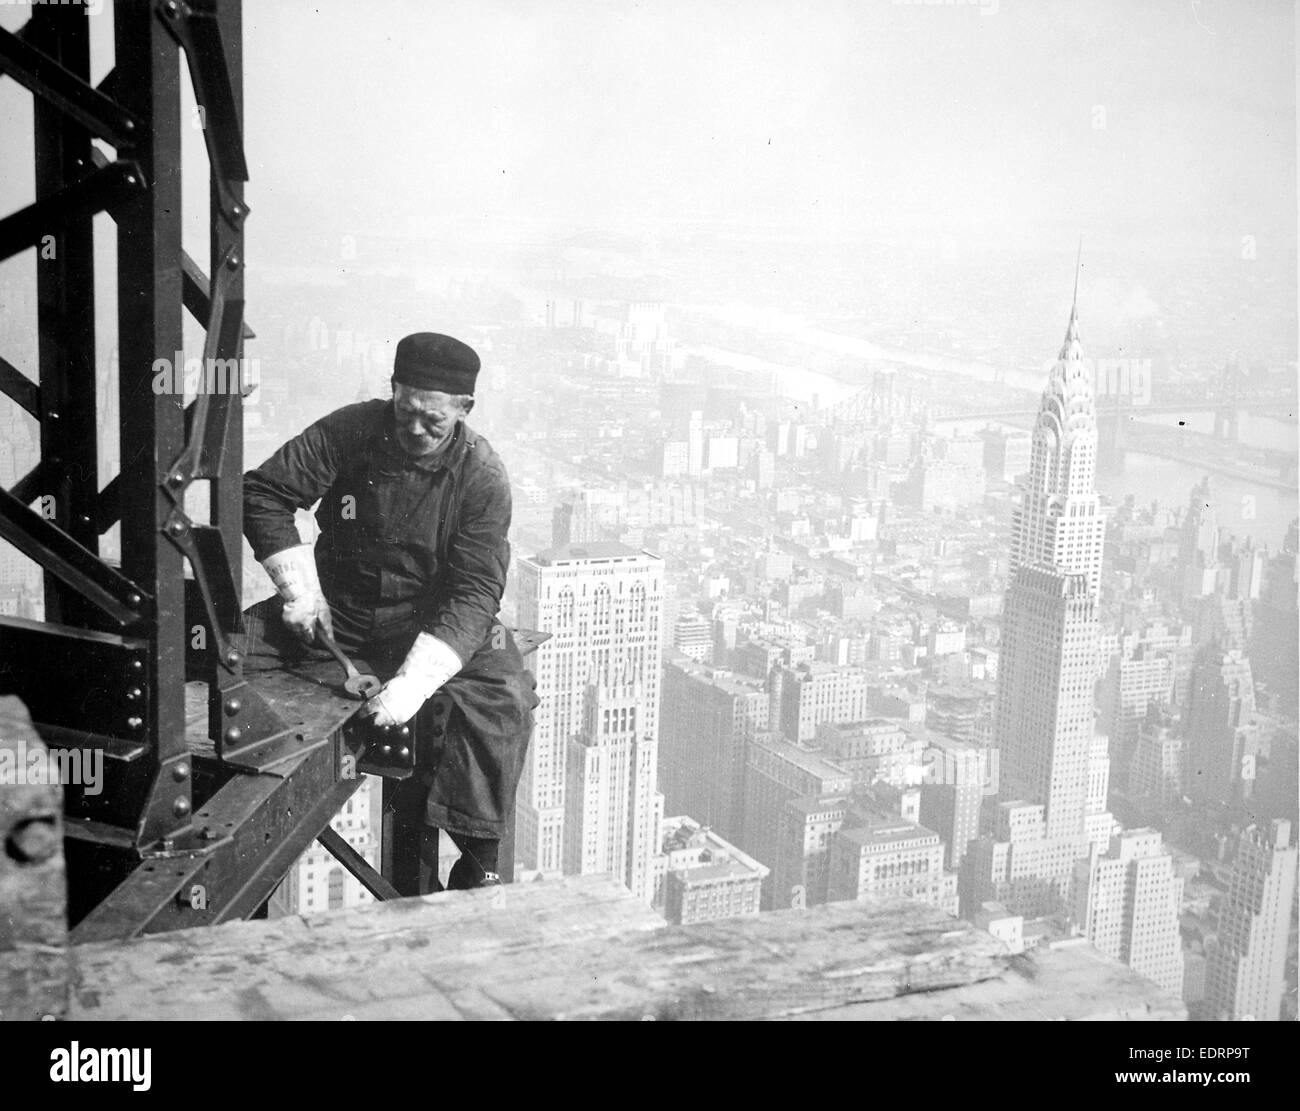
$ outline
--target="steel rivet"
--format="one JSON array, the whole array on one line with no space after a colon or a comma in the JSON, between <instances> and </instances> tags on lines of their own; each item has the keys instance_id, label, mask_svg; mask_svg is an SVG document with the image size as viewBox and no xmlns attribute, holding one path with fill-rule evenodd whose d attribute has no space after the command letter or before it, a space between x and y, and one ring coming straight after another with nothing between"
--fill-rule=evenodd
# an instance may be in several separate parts
<instances>
[{"instance_id":1,"label":"steel rivet","mask_svg":"<svg viewBox=\"0 0 1300 1111\"><path fill-rule=\"evenodd\" d=\"M60 414L56 411L51 411L46 414L46 418L51 421L56 421L60 419Z\"/></svg>"},{"instance_id":2,"label":"steel rivet","mask_svg":"<svg viewBox=\"0 0 1300 1111\"><path fill-rule=\"evenodd\" d=\"M135 686L127 689L126 694L127 701L137 701L142 697L143 693L142 688Z\"/></svg>"},{"instance_id":3,"label":"steel rivet","mask_svg":"<svg viewBox=\"0 0 1300 1111\"><path fill-rule=\"evenodd\" d=\"M187 798L179 797L174 802L172 808L173 814L177 817L185 817L191 812L191 803Z\"/></svg>"},{"instance_id":4,"label":"steel rivet","mask_svg":"<svg viewBox=\"0 0 1300 1111\"><path fill-rule=\"evenodd\" d=\"M232 726L226 729L223 736L226 743L233 745L237 745L242 738L242 730L237 726Z\"/></svg>"},{"instance_id":5,"label":"steel rivet","mask_svg":"<svg viewBox=\"0 0 1300 1111\"><path fill-rule=\"evenodd\" d=\"M242 658L239 652L235 648L228 651L226 658L226 662L229 666L233 667L239 664Z\"/></svg>"},{"instance_id":6,"label":"steel rivet","mask_svg":"<svg viewBox=\"0 0 1300 1111\"><path fill-rule=\"evenodd\" d=\"M128 595L127 600L128 605L134 608L140 606L144 600L139 593L133 592ZM132 662L138 666L139 661L134 661Z\"/></svg>"},{"instance_id":7,"label":"steel rivet","mask_svg":"<svg viewBox=\"0 0 1300 1111\"><path fill-rule=\"evenodd\" d=\"M128 662L128 668L132 671L139 672L143 670L143 661L138 658L131 658Z\"/></svg>"},{"instance_id":8,"label":"steel rivet","mask_svg":"<svg viewBox=\"0 0 1300 1111\"><path fill-rule=\"evenodd\" d=\"M127 723L128 727L133 730L139 730L143 724L143 719L137 716L128 717Z\"/></svg>"},{"instance_id":9,"label":"steel rivet","mask_svg":"<svg viewBox=\"0 0 1300 1111\"><path fill-rule=\"evenodd\" d=\"M39 864L49 859L58 851L62 844L56 822L52 817L34 816L18 820L10 831L5 843L5 849L9 856L22 864Z\"/></svg>"},{"instance_id":10,"label":"steel rivet","mask_svg":"<svg viewBox=\"0 0 1300 1111\"><path fill-rule=\"evenodd\" d=\"M228 698L224 706L226 714L230 716L235 716L242 710L242 702L237 698Z\"/></svg>"},{"instance_id":11,"label":"steel rivet","mask_svg":"<svg viewBox=\"0 0 1300 1111\"><path fill-rule=\"evenodd\" d=\"M173 473L169 477L170 485L177 486L183 485L186 480L186 475L182 472L178 471Z\"/></svg>"},{"instance_id":12,"label":"steel rivet","mask_svg":"<svg viewBox=\"0 0 1300 1111\"><path fill-rule=\"evenodd\" d=\"M168 532L174 536L182 536L187 530L185 523L179 520L176 520L169 523L168 528Z\"/></svg>"},{"instance_id":13,"label":"steel rivet","mask_svg":"<svg viewBox=\"0 0 1300 1111\"><path fill-rule=\"evenodd\" d=\"M189 778L190 774L190 768L188 763L183 762L177 764L172 770L172 775L175 781L179 782L183 782Z\"/></svg>"},{"instance_id":14,"label":"steel rivet","mask_svg":"<svg viewBox=\"0 0 1300 1111\"><path fill-rule=\"evenodd\" d=\"M233 270L238 269L243 262L237 254L229 257L227 264L229 269Z\"/></svg>"}]
</instances>

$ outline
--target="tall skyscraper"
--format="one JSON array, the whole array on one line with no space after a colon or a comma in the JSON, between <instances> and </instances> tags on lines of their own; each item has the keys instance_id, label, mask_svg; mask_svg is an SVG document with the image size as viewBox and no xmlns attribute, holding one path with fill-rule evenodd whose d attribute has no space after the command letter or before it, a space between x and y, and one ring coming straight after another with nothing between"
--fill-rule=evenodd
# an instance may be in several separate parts
<instances>
[{"instance_id":1,"label":"tall skyscraper","mask_svg":"<svg viewBox=\"0 0 1300 1111\"><path fill-rule=\"evenodd\" d=\"M699 477L703 474L704 466L704 452L705 442L702 411L693 411L689 417L687 439L688 451L687 474L692 477Z\"/></svg>"},{"instance_id":2,"label":"tall skyscraper","mask_svg":"<svg viewBox=\"0 0 1300 1111\"><path fill-rule=\"evenodd\" d=\"M999 754L999 801L987 799L982 817L986 835L969 845L962 869L962 911L968 915L989 899L1007 904L1015 913L1041 914L1067 908L1075 863L1089 854L1088 832L1111 824L1108 814L1090 815L1090 774L1095 732L1093 699L1099 631L1097 618L1105 521L1095 489L1097 430L1093 375L1083 358L1078 326L1076 273L1075 294L1064 343L1049 375L1032 435L1030 469L1018 487L1018 502L1013 515L1010 585L1005 601L992 741Z\"/></svg>"},{"instance_id":3,"label":"tall skyscraper","mask_svg":"<svg viewBox=\"0 0 1300 1111\"><path fill-rule=\"evenodd\" d=\"M775 871L783 871L783 810L787 802L809 796L816 800L848 796L852 789L852 778L846 770L816 751L787 741L773 734L760 734L749 743L745 780L744 827L740 847L775 872L764 881L763 909L791 906L790 888L777 889Z\"/></svg>"},{"instance_id":4,"label":"tall skyscraper","mask_svg":"<svg viewBox=\"0 0 1300 1111\"><path fill-rule=\"evenodd\" d=\"M1171 714L1161 708L1153 707L1139 727L1138 739L1128 771L1128 798L1144 809L1159 811L1172 807L1186 793L1186 741Z\"/></svg>"},{"instance_id":5,"label":"tall skyscraper","mask_svg":"<svg viewBox=\"0 0 1300 1111\"><path fill-rule=\"evenodd\" d=\"M1221 905L1217 941L1209 947L1206 989L1206 1001L1214 1017L1271 1021L1279 1019L1284 985L1288 930L1297 877L1297 851L1290 821L1274 820L1265 827L1252 826L1240 834L1230 888Z\"/></svg>"},{"instance_id":6,"label":"tall skyscraper","mask_svg":"<svg viewBox=\"0 0 1300 1111\"><path fill-rule=\"evenodd\" d=\"M516 856L524 869L559 875L564 867L566 797L569 741L584 731L588 685L638 688L637 728L643 744L658 743L660 664L663 641L663 563L657 556L609 541L580 546L562 546L519 561L517 611L519 624L553 634L527 661L536 676L540 703L535 712L535 728L517 796Z\"/></svg>"},{"instance_id":7,"label":"tall skyscraper","mask_svg":"<svg viewBox=\"0 0 1300 1111\"><path fill-rule=\"evenodd\" d=\"M1160 833L1150 828L1117 832L1106 850L1076 864L1074 918L1090 942L1103 953L1119 960L1172 994L1182 994L1184 967L1179 927L1183 880L1176 874L1171 856L1164 846Z\"/></svg>"},{"instance_id":8,"label":"tall skyscraper","mask_svg":"<svg viewBox=\"0 0 1300 1111\"><path fill-rule=\"evenodd\" d=\"M988 751L967 742L937 734L928 734L925 761L926 775L922 782L919 817L921 824L936 831L945 845L945 866L955 872L959 870L968 845L979 835L979 812L986 788L993 785Z\"/></svg>"},{"instance_id":9,"label":"tall skyscraper","mask_svg":"<svg viewBox=\"0 0 1300 1111\"><path fill-rule=\"evenodd\" d=\"M1046 835L1050 838L1081 836L1087 804L1089 760L1094 734L1093 693L1096 605L1085 574L1022 566L1007 596L1000 663L1000 682L994 722L994 741L1000 752L999 793L1004 800L1022 800L1045 806Z\"/></svg>"},{"instance_id":10,"label":"tall skyscraper","mask_svg":"<svg viewBox=\"0 0 1300 1111\"><path fill-rule=\"evenodd\" d=\"M1013 512L1010 570L1011 581L1020 567L1045 566L1086 575L1092 596L1099 596L1105 521L1095 486L1098 435L1092 370L1083 359L1078 327L1076 275L1075 295L1065 339L1044 391L1032 436L1029 472L1018 487L1019 502Z\"/></svg>"},{"instance_id":11,"label":"tall skyscraper","mask_svg":"<svg viewBox=\"0 0 1300 1111\"><path fill-rule=\"evenodd\" d=\"M743 835L743 786L747 744L758 732L766 730L768 721L768 695L761 680L707 667L679 653L670 653L664 664L659 755L659 784L671 813L689 815L735 842Z\"/></svg>"},{"instance_id":12,"label":"tall skyscraper","mask_svg":"<svg viewBox=\"0 0 1300 1111\"><path fill-rule=\"evenodd\" d=\"M1216 640L1205 647L1193 671L1187 717L1187 789L1193 801L1230 804L1248 797L1253 781L1257 729L1252 719L1255 712L1254 686L1250 662L1236 649L1224 651Z\"/></svg>"},{"instance_id":13,"label":"tall skyscraper","mask_svg":"<svg viewBox=\"0 0 1300 1111\"><path fill-rule=\"evenodd\" d=\"M1129 652L1125 644L1112 656L1102 684L1102 718L1110 740L1112 757L1122 766L1127 766L1136 747L1140 725L1145 719L1149 705L1153 703L1169 703L1174 685L1174 661L1170 653L1155 651L1149 643L1141 641Z\"/></svg>"},{"instance_id":14,"label":"tall skyscraper","mask_svg":"<svg viewBox=\"0 0 1300 1111\"><path fill-rule=\"evenodd\" d=\"M653 858L657 854L664 797L655 790L658 742L644 731L644 697L639 685L604 682L587 686L583 728L579 735L569 740L567 758L563 866L565 874L609 874L622 881L633 893L648 903L654 896Z\"/></svg>"}]
</instances>

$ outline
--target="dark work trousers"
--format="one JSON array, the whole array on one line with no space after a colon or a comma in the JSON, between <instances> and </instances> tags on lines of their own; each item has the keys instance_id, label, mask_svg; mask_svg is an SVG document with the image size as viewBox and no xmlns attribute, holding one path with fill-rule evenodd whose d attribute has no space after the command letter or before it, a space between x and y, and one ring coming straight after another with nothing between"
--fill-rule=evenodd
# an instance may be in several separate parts
<instances>
[{"instance_id":1,"label":"dark work trousers","mask_svg":"<svg viewBox=\"0 0 1300 1111\"><path fill-rule=\"evenodd\" d=\"M458 705L446 694L435 694L415 717L417 755L415 772L409 779L388 783L385 798L385 821L391 823L392 883L403 896L423 895L444 890L440 882L439 839L440 829L428 822L427 805L431 787L445 753L448 735L465 728ZM461 853L448 876L447 890L463 890L477 887L488 873L498 872L499 838L480 837L449 829L448 834Z\"/></svg>"}]
</instances>

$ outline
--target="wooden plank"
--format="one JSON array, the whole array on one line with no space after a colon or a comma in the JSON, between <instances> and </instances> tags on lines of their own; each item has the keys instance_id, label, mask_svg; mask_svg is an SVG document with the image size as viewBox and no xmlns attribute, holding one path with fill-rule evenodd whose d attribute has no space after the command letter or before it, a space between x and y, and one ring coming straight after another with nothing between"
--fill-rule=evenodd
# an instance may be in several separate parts
<instances>
[{"instance_id":1,"label":"wooden plank","mask_svg":"<svg viewBox=\"0 0 1300 1111\"><path fill-rule=\"evenodd\" d=\"M1015 957L1003 975L980 983L934 993L911 994L892 1000L823 1010L799 1018L816 1020L1015 1021L1186 1021L1186 1007L1179 998L1162 993L1154 984L1084 943Z\"/></svg>"},{"instance_id":2,"label":"wooden plank","mask_svg":"<svg viewBox=\"0 0 1300 1111\"><path fill-rule=\"evenodd\" d=\"M348 911L171 933L130 942L79 946L73 952L77 985L70 1018L420 1019L810 1019L937 1020L1182 1019L1183 1004L1084 944L1014 958L992 936L919 903L900 901L838 904L681 928L671 927L618 884L602 876L575 878L372 904Z\"/></svg>"},{"instance_id":3,"label":"wooden plank","mask_svg":"<svg viewBox=\"0 0 1300 1111\"><path fill-rule=\"evenodd\" d=\"M62 794L60 786L17 782L34 753L43 759L46 749L32 725L26 706L15 696L0 697L0 766L13 770L0 779L0 1020L39 1020L46 1016L65 1017L69 978L66 921L66 878L62 842Z\"/></svg>"},{"instance_id":4,"label":"wooden plank","mask_svg":"<svg viewBox=\"0 0 1300 1111\"><path fill-rule=\"evenodd\" d=\"M76 948L79 989L74 1017L123 1019L144 1013L154 1017L421 1018L781 1018L906 992L931 991L1000 975L1010 958L991 936L917 903L844 904L673 929L619 885L601 877L573 877L565 880L403 900L305 919L180 932L122 945L101 944ZM175 997L178 977L187 985L183 998Z\"/></svg>"},{"instance_id":5,"label":"wooden plank","mask_svg":"<svg viewBox=\"0 0 1300 1111\"><path fill-rule=\"evenodd\" d=\"M569 880L445 894L377 904L322 915L172 932L127 943L98 943L73 949L77 986L72 1012L78 1018L124 1020L146 1014L157 1019L236 1018L452 1017L449 1008L466 1017L513 1017L489 996L475 992L475 971L507 954L526 964L531 952L665 927L664 921L617 884L603 877L581 877Z\"/></svg>"},{"instance_id":6,"label":"wooden plank","mask_svg":"<svg viewBox=\"0 0 1300 1111\"><path fill-rule=\"evenodd\" d=\"M526 969L506 962L479 985L484 992L522 1019L781 1019L866 1000L889 999L908 992L933 992L998 976L1009 959L1004 946L988 934L917 902L892 901L867 904L846 903L666 930L652 936L589 945L577 952L545 950Z\"/></svg>"}]
</instances>

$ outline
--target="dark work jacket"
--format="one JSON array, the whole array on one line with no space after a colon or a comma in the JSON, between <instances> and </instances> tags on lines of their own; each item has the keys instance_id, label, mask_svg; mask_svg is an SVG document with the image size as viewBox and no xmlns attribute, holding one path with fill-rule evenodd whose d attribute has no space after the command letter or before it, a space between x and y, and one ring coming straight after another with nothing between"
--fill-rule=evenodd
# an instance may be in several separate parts
<instances>
[{"instance_id":1,"label":"dark work jacket","mask_svg":"<svg viewBox=\"0 0 1300 1111\"><path fill-rule=\"evenodd\" d=\"M427 817L430 824L472 836L500 837L513 802L538 698L512 637L496 620L509 564L510 486L504 467L488 441L460 422L449 445L431 460L410 460L396 442L392 402L379 400L346 406L317 421L244 478L245 533L258 560L301 542L294 521L294 509L309 507L318 500L316 558L324 593L330 604L337 642L347 651L360 653L382 679L390 679L419 631L429 632L451 646L466 666L441 689L456 705L450 721L433 723L427 706L417 719L421 771L432 778Z\"/></svg>"}]
</instances>

